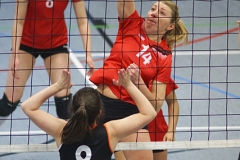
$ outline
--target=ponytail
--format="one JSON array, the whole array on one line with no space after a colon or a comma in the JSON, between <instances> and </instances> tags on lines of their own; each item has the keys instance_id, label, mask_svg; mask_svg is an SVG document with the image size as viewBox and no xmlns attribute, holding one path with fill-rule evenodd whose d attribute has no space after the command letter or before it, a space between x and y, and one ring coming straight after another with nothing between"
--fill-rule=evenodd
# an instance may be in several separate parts
<instances>
[{"instance_id":1,"label":"ponytail","mask_svg":"<svg viewBox=\"0 0 240 160\"><path fill-rule=\"evenodd\" d=\"M166 40L168 44L170 49L172 50L174 45L174 44L179 42L184 41L185 45L188 41L188 32L184 24L181 20L177 20L179 21L175 22L175 26L174 29L173 29L169 31L164 35L164 39Z\"/></svg>"},{"instance_id":2,"label":"ponytail","mask_svg":"<svg viewBox=\"0 0 240 160\"><path fill-rule=\"evenodd\" d=\"M90 133L90 129L88 119L88 115L85 107L83 106L81 106L73 115L63 129L62 134L62 143L66 144L70 144L76 142L76 141L80 141L84 139L86 135Z\"/></svg>"},{"instance_id":3,"label":"ponytail","mask_svg":"<svg viewBox=\"0 0 240 160\"><path fill-rule=\"evenodd\" d=\"M103 115L100 112L103 111L103 105L100 97L98 91L90 87L86 87L77 91L77 93L73 96L71 108L73 114L72 115L68 122L64 127L61 134L61 139L63 144L69 144L83 140L87 135L90 135L91 131L91 129L96 122L97 122L99 115Z\"/></svg>"},{"instance_id":4,"label":"ponytail","mask_svg":"<svg viewBox=\"0 0 240 160\"><path fill-rule=\"evenodd\" d=\"M163 37L167 42L171 51L173 48L174 44L179 42L184 41L185 45L188 41L188 32L184 24L180 19L178 8L178 7L173 1L165 0L161 0L164 4L171 8L172 12L171 24L172 23L176 24L175 25L174 29L167 31Z\"/></svg>"}]
</instances>

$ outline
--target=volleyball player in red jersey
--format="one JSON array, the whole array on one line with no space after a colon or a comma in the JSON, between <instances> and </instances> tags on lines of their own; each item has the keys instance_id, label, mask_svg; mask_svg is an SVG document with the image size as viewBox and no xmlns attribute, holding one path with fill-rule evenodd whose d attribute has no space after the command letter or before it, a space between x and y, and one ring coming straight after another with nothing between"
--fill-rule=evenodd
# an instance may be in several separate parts
<instances>
[{"instance_id":1,"label":"volleyball player in red jersey","mask_svg":"<svg viewBox=\"0 0 240 160\"><path fill-rule=\"evenodd\" d=\"M150 136L151 141L155 142L160 141L174 141L175 139L175 133L178 120L179 110L179 106L177 98L175 93L174 90L178 88L178 87L170 77L170 81L167 85L166 90L166 95L165 99L167 103L168 107L168 125L166 122L163 113L162 109L159 111L156 117L153 121L148 124L148 129ZM167 160L167 150L153 150L153 154L154 160ZM115 159L118 160L126 160L125 156L124 156L122 151L117 151L119 152L115 152ZM151 89L151 84L150 82L149 89L150 91Z\"/></svg>"},{"instance_id":2,"label":"volleyball player in red jersey","mask_svg":"<svg viewBox=\"0 0 240 160\"><path fill-rule=\"evenodd\" d=\"M119 20L119 27L115 43L114 44L109 57L105 61L103 67L94 72L90 79L97 86L97 90L101 93L101 97L105 107L105 122L115 119L119 119L138 112L136 105L126 91L121 87L112 85L112 79L117 77L117 72L122 68L126 68L130 67L129 70L135 69L133 70L139 69L140 75L134 82L142 93L148 98L157 112L160 110L165 98L166 85L169 81L171 70L172 55L171 50L175 42L187 40L187 31L184 25L181 21L178 12L178 7L171 1L162 1L154 3L147 15L145 19L141 18L136 10L134 1L124 0L118 0L117 5ZM138 132L122 139L123 142L150 142L149 134L146 126ZM135 160L148 160L153 159L152 151L123 151L127 159ZM150 81L154 82L151 93L147 87Z\"/></svg>"},{"instance_id":3,"label":"volleyball player in red jersey","mask_svg":"<svg viewBox=\"0 0 240 160\"><path fill-rule=\"evenodd\" d=\"M15 15L12 32L12 53L10 57L8 74L6 88L3 97L0 101L0 116L8 116L14 111L19 103L23 93L25 85L34 66L36 58L40 55L43 58L45 66L50 77L51 83L55 83L61 73L63 68L69 69L69 59L68 40L67 27L65 21L64 12L68 4L69 0L17 0L16 4ZM86 52L86 59L90 69L88 74L91 75L94 67L91 55L91 44L90 29L86 14L84 2L83 0L72 0L72 2L75 12L84 48ZM70 90L66 89L54 94L57 116L63 119L68 119L67 106L71 98Z\"/></svg>"},{"instance_id":4,"label":"volleyball player in red jersey","mask_svg":"<svg viewBox=\"0 0 240 160\"><path fill-rule=\"evenodd\" d=\"M175 91L178 87L172 79L170 77L170 81L167 85L166 90L166 95L165 100L167 104L168 108L168 124L166 123L162 110L159 111L156 118L151 122L150 122L148 126L148 130L150 134L151 141L155 142L156 141L174 141L175 139L175 133L178 120L179 110L179 106L176 94L175 95L174 89ZM153 154L154 160L167 160L167 150L153 150ZM150 91L151 90L151 86L149 86Z\"/></svg>"}]
</instances>

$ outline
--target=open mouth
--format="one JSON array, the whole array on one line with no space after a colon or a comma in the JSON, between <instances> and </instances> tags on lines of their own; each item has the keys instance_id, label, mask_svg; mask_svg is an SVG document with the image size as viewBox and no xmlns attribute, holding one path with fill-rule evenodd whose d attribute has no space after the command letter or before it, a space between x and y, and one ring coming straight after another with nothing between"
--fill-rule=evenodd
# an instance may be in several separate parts
<instances>
[{"instance_id":1,"label":"open mouth","mask_svg":"<svg viewBox=\"0 0 240 160\"><path fill-rule=\"evenodd\" d=\"M150 23L155 24L155 21L154 21L150 19L149 18L147 22Z\"/></svg>"}]
</instances>

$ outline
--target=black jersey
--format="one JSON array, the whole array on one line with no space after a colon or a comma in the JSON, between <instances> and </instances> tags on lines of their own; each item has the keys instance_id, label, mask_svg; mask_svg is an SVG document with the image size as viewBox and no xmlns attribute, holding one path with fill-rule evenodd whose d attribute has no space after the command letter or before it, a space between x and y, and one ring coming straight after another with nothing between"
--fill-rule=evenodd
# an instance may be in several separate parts
<instances>
[{"instance_id":1,"label":"black jersey","mask_svg":"<svg viewBox=\"0 0 240 160\"><path fill-rule=\"evenodd\" d=\"M93 129L91 135L87 136L84 140L71 144L62 144L59 149L60 157L61 160L111 160L111 155L112 157L113 152L109 146L108 135L106 126L102 125L98 126Z\"/></svg>"}]
</instances>

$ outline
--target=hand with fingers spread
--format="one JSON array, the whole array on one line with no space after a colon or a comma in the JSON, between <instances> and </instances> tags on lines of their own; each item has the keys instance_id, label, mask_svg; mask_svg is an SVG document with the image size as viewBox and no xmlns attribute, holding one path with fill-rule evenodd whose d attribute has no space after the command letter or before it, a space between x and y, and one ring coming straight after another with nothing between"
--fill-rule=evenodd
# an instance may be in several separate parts
<instances>
[{"instance_id":1,"label":"hand with fingers spread","mask_svg":"<svg viewBox=\"0 0 240 160\"><path fill-rule=\"evenodd\" d=\"M131 81L136 85L140 85L145 83L144 82L141 76L141 72L138 66L134 63L130 64L127 68L127 69L129 72L131 77Z\"/></svg>"},{"instance_id":2,"label":"hand with fingers spread","mask_svg":"<svg viewBox=\"0 0 240 160\"><path fill-rule=\"evenodd\" d=\"M122 69L119 71L118 72L118 80L113 79L113 83L117 86L121 86L125 88L127 88L128 85L133 83L131 82L130 78L130 74L128 70Z\"/></svg>"},{"instance_id":3,"label":"hand with fingers spread","mask_svg":"<svg viewBox=\"0 0 240 160\"><path fill-rule=\"evenodd\" d=\"M68 71L64 69L61 76L60 76L58 81L56 83L57 87L58 85L59 90L68 89L72 87L73 85L71 82L71 77L69 71Z\"/></svg>"}]
</instances>

